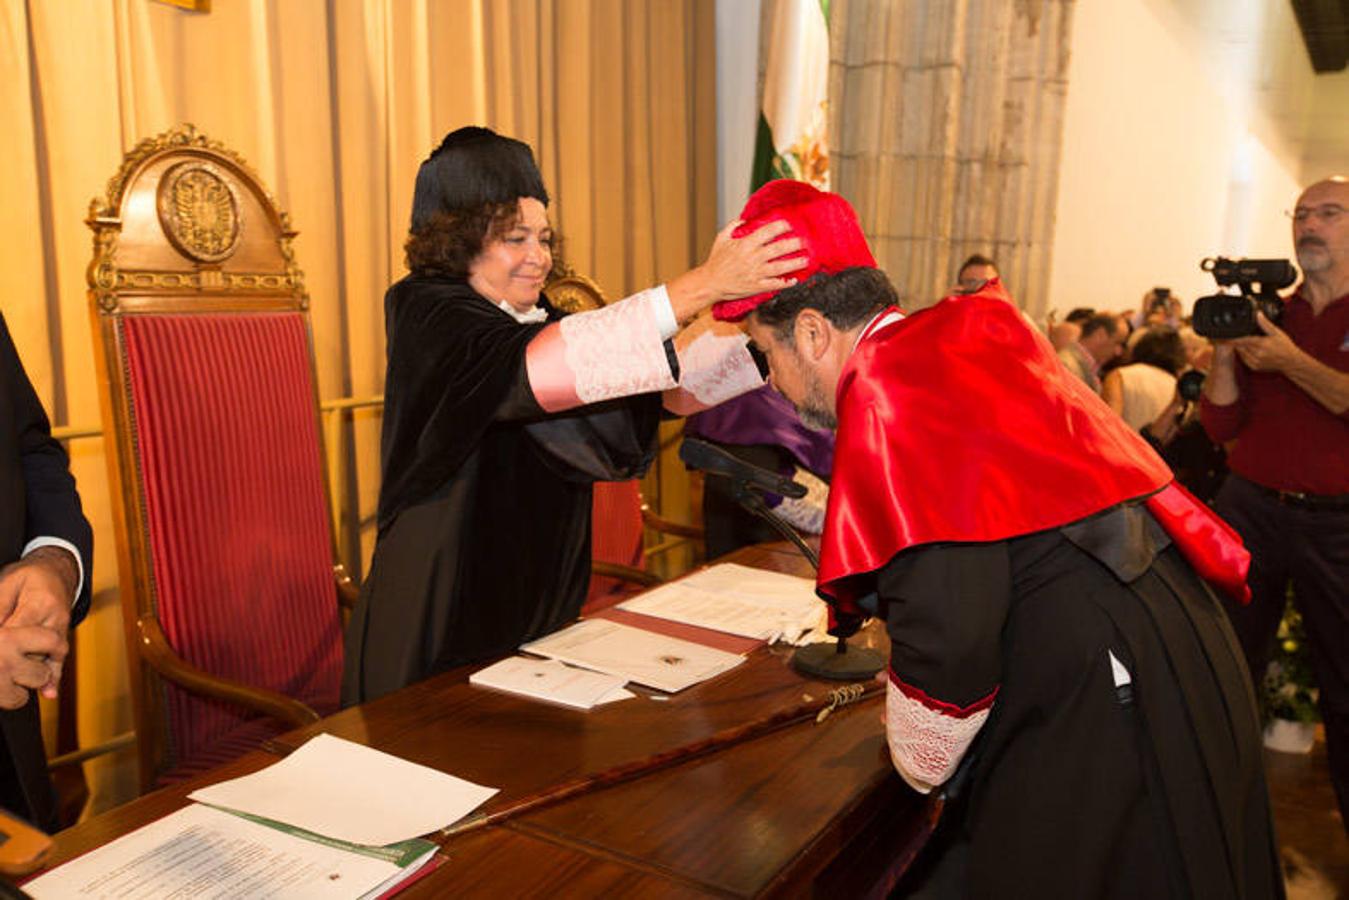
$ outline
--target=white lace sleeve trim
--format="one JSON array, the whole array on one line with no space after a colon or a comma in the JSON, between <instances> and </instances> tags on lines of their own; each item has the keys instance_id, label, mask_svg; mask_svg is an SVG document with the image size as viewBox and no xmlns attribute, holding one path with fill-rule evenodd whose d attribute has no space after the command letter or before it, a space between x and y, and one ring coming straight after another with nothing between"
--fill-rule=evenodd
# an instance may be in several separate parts
<instances>
[{"instance_id":1,"label":"white lace sleeve trim","mask_svg":"<svg viewBox=\"0 0 1349 900\"><path fill-rule=\"evenodd\" d=\"M933 708L906 694L892 679L887 682L886 729L892 761L898 769L934 786L941 784L951 777L972 741L988 717L989 706L962 717Z\"/></svg>"},{"instance_id":2,"label":"white lace sleeve trim","mask_svg":"<svg viewBox=\"0 0 1349 900\"><path fill-rule=\"evenodd\" d=\"M807 488L807 494L801 498L784 498L775 509L776 513L800 531L808 534L817 535L822 533L829 490L828 484L811 472L797 466L793 475L793 479Z\"/></svg>"},{"instance_id":3,"label":"white lace sleeve trim","mask_svg":"<svg viewBox=\"0 0 1349 900\"><path fill-rule=\"evenodd\" d=\"M679 356L681 372L680 387L689 393L702 406L711 407L762 386L764 381L748 350L748 339L743 333L719 334L709 330L699 335Z\"/></svg>"},{"instance_id":4,"label":"white lace sleeve trim","mask_svg":"<svg viewBox=\"0 0 1349 900\"><path fill-rule=\"evenodd\" d=\"M560 325L565 361L575 378L575 391L582 403L592 403L619 397L666 390L675 385L661 335L656 305L669 302L662 286L635 295L600 309L573 314L562 319Z\"/></svg>"}]
</instances>

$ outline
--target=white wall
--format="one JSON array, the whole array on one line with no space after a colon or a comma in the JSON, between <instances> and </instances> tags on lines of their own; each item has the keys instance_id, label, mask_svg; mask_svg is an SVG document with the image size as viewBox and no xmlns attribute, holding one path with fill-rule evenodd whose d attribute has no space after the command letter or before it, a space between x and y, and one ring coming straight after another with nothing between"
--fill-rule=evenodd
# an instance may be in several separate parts
<instances>
[{"instance_id":1,"label":"white wall","mask_svg":"<svg viewBox=\"0 0 1349 900\"><path fill-rule=\"evenodd\" d=\"M748 197L752 163L759 115L758 100L758 54L759 50L760 0L717 0L715 11L717 84L717 148L718 222L723 225L739 213Z\"/></svg>"},{"instance_id":2,"label":"white wall","mask_svg":"<svg viewBox=\"0 0 1349 900\"><path fill-rule=\"evenodd\" d=\"M1212 280L1197 265L1207 255L1290 257L1290 226L1281 213L1297 199L1299 162L1270 132L1255 103L1244 101L1231 82L1215 81L1218 73L1204 62L1220 35L1185 27L1168 14L1165 5L1122 0L1080 0L1076 7L1048 306L1063 312L1077 305L1116 310L1136 308L1143 293L1156 284L1169 286L1189 304L1198 296L1213 292Z\"/></svg>"}]
</instances>

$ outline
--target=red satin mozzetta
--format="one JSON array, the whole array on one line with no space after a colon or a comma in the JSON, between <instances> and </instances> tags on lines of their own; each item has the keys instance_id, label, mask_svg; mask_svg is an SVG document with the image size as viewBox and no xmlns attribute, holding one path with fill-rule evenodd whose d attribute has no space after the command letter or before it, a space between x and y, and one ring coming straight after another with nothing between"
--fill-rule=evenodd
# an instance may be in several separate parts
<instances>
[{"instance_id":1,"label":"red satin mozzetta","mask_svg":"<svg viewBox=\"0 0 1349 900\"><path fill-rule=\"evenodd\" d=\"M907 547L938 542L980 542L1002 540L1068 524L1129 500L1157 495L1147 504L1200 575L1234 596L1244 598L1248 556L1233 532L1202 505L1173 485L1171 471L1149 446L1078 379L1064 370L1047 339L1028 328L996 279L972 296L954 296L865 336L851 356L839 380L835 467L826 518L818 582L820 591L850 611L861 588L852 578L876 571Z\"/></svg>"}]
</instances>

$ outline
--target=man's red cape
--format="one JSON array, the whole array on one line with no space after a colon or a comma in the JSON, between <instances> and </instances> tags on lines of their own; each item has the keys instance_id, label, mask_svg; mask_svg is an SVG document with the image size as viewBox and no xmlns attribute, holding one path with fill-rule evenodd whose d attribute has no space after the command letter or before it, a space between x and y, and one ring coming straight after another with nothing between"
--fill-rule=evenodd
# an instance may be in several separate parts
<instances>
[{"instance_id":1,"label":"man's red cape","mask_svg":"<svg viewBox=\"0 0 1349 900\"><path fill-rule=\"evenodd\" d=\"M859 343L841 374L837 395L838 429L818 579L818 589L844 612L855 612L854 602L867 588L854 577L877 571L905 548L938 542L982 542L1003 540L1068 524L1141 497L1199 575L1231 596L1246 602L1249 556L1236 533L1175 482L1167 464L1094 393L1063 367L1049 342L1026 325L997 279L974 295L949 297L932 307L876 330Z\"/></svg>"}]
</instances>

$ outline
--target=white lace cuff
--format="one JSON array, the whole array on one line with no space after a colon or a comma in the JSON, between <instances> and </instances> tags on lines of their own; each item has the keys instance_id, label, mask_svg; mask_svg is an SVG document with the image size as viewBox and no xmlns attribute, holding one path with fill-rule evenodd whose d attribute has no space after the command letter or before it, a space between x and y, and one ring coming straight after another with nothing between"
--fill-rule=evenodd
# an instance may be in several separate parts
<instances>
[{"instance_id":1,"label":"white lace cuff","mask_svg":"<svg viewBox=\"0 0 1349 900\"><path fill-rule=\"evenodd\" d=\"M886 729L892 761L900 772L933 786L940 785L952 776L972 741L987 719L996 690L986 698L964 709L933 701L918 690L901 688L892 673L887 683Z\"/></svg>"},{"instance_id":2,"label":"white lace cuff","mask_svg":"<svg viewBox=\"0 0 1349 900\"><path fill-rule=\"evenodd\" d=\"M658 312L659 304L670 305L664 287L660 286L637 294L603 308L574 314L564 318L559 322L566 366L574 376L575 393L582 403L593 403L618 397L665 390L675 385L661 335Z\"/></svg>"},{"instance_id":3,"label":"white lace cuff","mask_svg":"<svg viewBox=\"0 0 1349 900\"><path fill-rule=\"evenodd\" d=\"M710 329L704 331L691 341L679 355L681 375L678 390L666 394L665 407L678 415L691 415L762 386L764 381L747 348L748 338L738 330L731 334L719 334Z\"/></svg>"},{"instance_id":4,"label":"white lace cuff","mask_svg":"<svg viewBox=\"0 0 1349 900\"><path fill-rule=\"evenodd\" d=\"M783 498L774 511L799 531L808 534L817 535L822 533L829 489L828 484L809 471L797 466L793 475L793 479L807 488L807 494L800 498Z\"/></svg>"}]
</instances>

